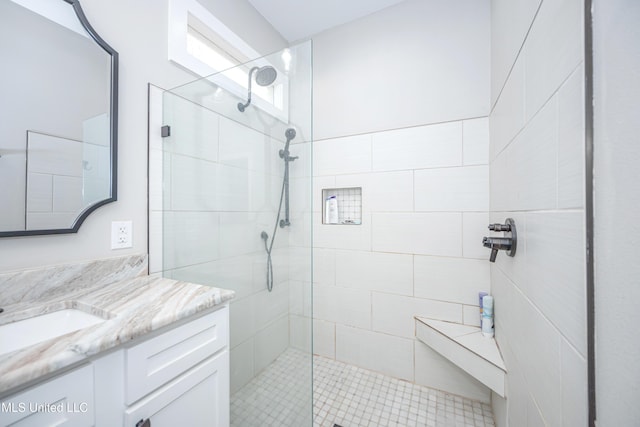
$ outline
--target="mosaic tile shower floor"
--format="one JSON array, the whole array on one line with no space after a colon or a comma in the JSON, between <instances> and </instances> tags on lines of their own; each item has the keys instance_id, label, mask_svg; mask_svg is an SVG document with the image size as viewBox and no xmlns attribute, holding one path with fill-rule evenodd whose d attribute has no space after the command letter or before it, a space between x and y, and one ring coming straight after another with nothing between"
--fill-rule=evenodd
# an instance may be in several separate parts
<instances>
[{"instance_id":1,"label":"mosaic tile shower floor","mask_svg":"<svg viewBox=\"0 0 640 427\"><path fill-rule=\"evenodd\" d=\"M490 405L399 380L371 371L322 357L314 356L314 427L332 427L336 424L344 427L494 427L494 421ZM294 427L311 426L309 409L310 396L309 355L289 348L271 365L231 397L231 427L263 427L267 426Z\"/></svg>"}]
</instances>

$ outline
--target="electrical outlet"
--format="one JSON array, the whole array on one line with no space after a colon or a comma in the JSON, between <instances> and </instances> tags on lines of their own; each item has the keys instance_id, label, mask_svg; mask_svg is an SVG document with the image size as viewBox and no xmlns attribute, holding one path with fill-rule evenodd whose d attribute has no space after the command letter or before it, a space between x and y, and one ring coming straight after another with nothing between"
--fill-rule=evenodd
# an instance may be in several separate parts
<instances>
[{"instance_id":1,"label":"electrical outlet","mask_svg":"<svg viewBox=\"0 0 640 427\"><path fill-rule=\"evenodd\" d=\"M113 221L111 229L111 249L132 248L132 221Z\"/></svg>"}]
</instances>

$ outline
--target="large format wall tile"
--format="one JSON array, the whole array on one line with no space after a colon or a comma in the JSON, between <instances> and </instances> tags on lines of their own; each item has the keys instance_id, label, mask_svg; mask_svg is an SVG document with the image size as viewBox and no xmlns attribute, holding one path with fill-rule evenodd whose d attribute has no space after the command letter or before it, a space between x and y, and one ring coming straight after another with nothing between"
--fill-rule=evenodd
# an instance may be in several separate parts
<instances>
[{"instance_id":1,"label":"large format wall tile","mask_svg":"<svg viewBox=\"0 0 640 427\"><path fill-rule=\"evenodd\" d=\"M372 134L372 163L374 171L402 170L450 166L457 166L462 164L462 122L452 122L376 133Z\"/></svg>"},{"instance_id":2,"label":"large format wall tile","mask_svg":"<svg viewBox=\"0 0 640 427\"><path fill-rule=\"evenodd\" d=\"M409 381L413 380L414 373L413 364L413 340L380 333L372 332L346 326L336 325L336 359L340 361L353 364Z\"/></svg>"}]
</instances>

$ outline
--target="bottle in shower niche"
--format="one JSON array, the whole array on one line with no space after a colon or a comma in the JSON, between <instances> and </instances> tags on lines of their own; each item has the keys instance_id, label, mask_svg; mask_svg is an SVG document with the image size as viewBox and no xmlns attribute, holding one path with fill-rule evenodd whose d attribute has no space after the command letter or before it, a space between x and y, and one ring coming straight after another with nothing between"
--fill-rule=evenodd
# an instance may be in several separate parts
<instances>
[{"instance_id":1,"label":"bottle in shower niche","mask_svg":"<svg viewBox=\"0 0 640 427\"><path fill-rule=\"evenodd\" d=\"M338 209L337 198L334 194L326 199L325 214L325 224L338 224Z\"/></svg>"},{"instance_id":2,"label":"bottle in shower niche","mask_svg":"<svg viewBox=\"0 0 640 427\"><path fill-rule=\"evenodd\" d=\"M482 306L483 312L482 317L481 328L482 334L486 337L494 337L494 328L493 315L494 301L493 296L487 295L482 298Z\"/></svg>"}]
</instances>

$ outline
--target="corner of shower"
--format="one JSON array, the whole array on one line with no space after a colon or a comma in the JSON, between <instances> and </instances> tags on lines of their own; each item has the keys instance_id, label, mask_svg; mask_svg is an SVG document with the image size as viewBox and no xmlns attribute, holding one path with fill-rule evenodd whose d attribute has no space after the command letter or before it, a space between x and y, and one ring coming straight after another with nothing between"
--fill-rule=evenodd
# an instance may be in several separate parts
<instances>
[{"instance_id":1,"label":"corner of shower","mask_svg":"<svg viewBox=\"0 0 640 427\"><path fill-rule=\"evenodd\" d=\"M157 214L161 216L161 271L165 277L233 290L237 294L230 304L231 406L231 426L264 426L277 421L279 426L313 426L312 241L312 47L309 41L163 92L162 97L163 134L161 152L162 187Z\"/></svg>"}]
</instances>

